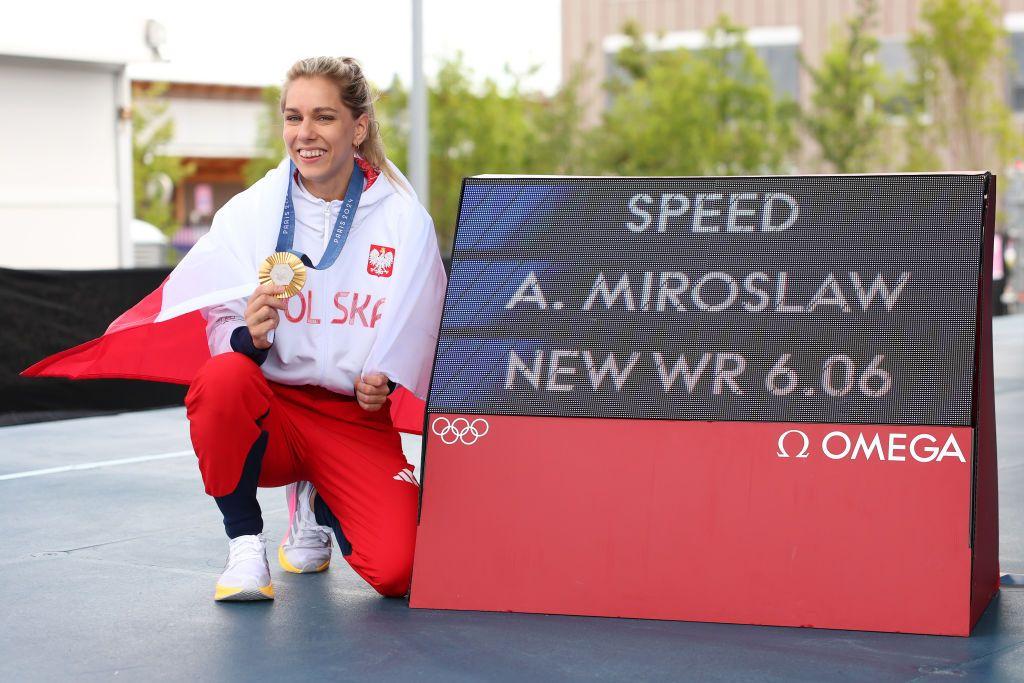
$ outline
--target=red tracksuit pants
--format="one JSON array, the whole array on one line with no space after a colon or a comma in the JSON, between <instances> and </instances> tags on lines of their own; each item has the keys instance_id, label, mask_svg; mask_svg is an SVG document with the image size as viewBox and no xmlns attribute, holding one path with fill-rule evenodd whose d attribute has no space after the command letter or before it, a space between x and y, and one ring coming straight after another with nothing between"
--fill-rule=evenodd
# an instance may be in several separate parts
<instances>
[{"instance_id":1,"label":"red tracksuit pants","mask_svg":"<svg viewBox=\"0 0 1024 683\"><path fill-rule=\"evenodd\" d=\"M302 480L311 481L339 523L352 550L345 556L352 568L376 590L386 596L404 596L410 584L415 539L419 488L409 480L412 467L405 461L398 432L392 427L389 400L379 411L365 412L354 399L315 386L289 386L268 381L254 362L240 353L231 352L215 356L203 366L192 383L185 400L192 439L207 494L218 497L230 494L238 485L248 453L263 431L268 435L259 477L259 486L276 487Z\"/></svg>"}]
</instances>

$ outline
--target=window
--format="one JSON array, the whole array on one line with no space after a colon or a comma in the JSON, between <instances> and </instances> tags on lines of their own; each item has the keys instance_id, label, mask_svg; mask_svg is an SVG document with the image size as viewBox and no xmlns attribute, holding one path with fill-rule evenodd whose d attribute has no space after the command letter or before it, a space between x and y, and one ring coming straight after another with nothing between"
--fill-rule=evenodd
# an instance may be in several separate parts
<instances>
[{"instance_id":1,"label":"window","mask_svg":"<svg viewBox=\"0 0 1024 683\"><path fill-rule=\"evenodd\" d=\"M1009 33L1009 63L1007 71L1008 87L1008 101L1014 112L1024 111L1024 32Z\"/></svg>"},{"instance_id":2,"label":"window","mask_svg":"<svg viewBox=\"0 0 1024 683\"><path fill-rule=\"evenodd\" d=\"M1010 13L1005 16L1004 27L1008 33L1008 43L1007 94L1008 103L1014 112L1024 112L1024 13Z\"/></svg>"},{"instance_id":3,"label":"window","mask_svg":"<svg viewBox=\"0 0 1024 683\"><path fill-rule=\"evenodd\" d=\"M913 78L914 64L904 38L882 38L879 42L878 59L888 77L908 80Z\"/></svg>"},{"instance_id":4,"label":"window","mask_svg":"<svg viewBox=\"0 0 1024 683\"><path fill-rule=\"evenodd\" d=\"M787 45L753 45L755 51L764 62L771 77L777 95L787 97L795 101L799 99L799 73L800 69L799 54L799 48L797 44Z\"/></svg>"},{"instance_id":5,"label":"window","mask_svg":"<svg viewBox=\"0 0 1024 683\"><path fill-rule=\"evenodd\" d=\"M799 27L756 27L748 29L745 34L745 39L764 63L772 80L777 96L798 100L800 73L799 50L801 35ZM706 45L706 34L701 31L680 31L662 35L648 34L644 36L644 41L651 50L700 49ZM605 59L605 77L621 76L622 72L616 65L615 56L621 48L629 43L629 39L621 34L605 37L603 44Z\"/></svg>"},{"instance_id":6,"label":"window","mask_svg":"<svg viewBox=\"0 0 1024 683\"><path fill-rule=\"evenodd\" d=\"M885 97L880 104L882 110L893 116L906 115L912 109L912 102L907 92L907 85L914 77L914 63L904 38L880 38L877 56L878 61L882 67L886 78L894 87L887 90Z\"/></svg>"}]
</instances>

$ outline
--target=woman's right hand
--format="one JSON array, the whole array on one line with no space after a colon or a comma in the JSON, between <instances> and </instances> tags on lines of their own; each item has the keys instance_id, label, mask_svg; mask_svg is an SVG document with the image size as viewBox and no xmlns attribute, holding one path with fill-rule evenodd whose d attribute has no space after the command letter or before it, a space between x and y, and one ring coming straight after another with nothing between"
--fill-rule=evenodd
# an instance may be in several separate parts
<instances>
[{"instance_id":1,"label":"woman's right hand","mask_svg":"<svg viewBox=\"0 0 1024 683\"><path fill-rule=\"evenodd\" d=\"M274 295L285 291L283 286L271 284L258 286L249 299L245 314L245 321L253 341L254 346L258 349L267 349L272 345L268 338L268 333L279 325L279 310L286 310L287 304L287 299L277 299Z\"/></svg>"}]
</instances>

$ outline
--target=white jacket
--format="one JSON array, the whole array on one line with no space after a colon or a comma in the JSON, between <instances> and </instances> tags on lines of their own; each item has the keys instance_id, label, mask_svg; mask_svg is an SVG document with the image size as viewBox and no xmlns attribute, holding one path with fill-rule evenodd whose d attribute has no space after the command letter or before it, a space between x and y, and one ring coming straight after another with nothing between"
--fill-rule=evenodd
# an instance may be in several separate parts
<instances>
[{"instance_id":1,"label":"white jacket","mask_svg":"<svg viewBox=\"0 0 1024 683\"><path fill-rule=\"evenodd\" d=\"M354 394L354 381L362 374L381 372L422 399L428 390L446 282L432 221L410 190L396 188L382 172L362 195L345 245L336 262L326 270L307 269L307 281L301 293L288 299L262 370L267 379L289 385L318 385L348 395ZM230 271L246 272L247 283L224 288L235 278L213 274L212 295L191 293L190 303L205 297L220 303L201 307L213 356L230 350L230 335L236 327L244 326L244 310L257 283L256 272L261 262L275 250L290 163L285 159L273 172L228 202L216 215L206 244L192 248L199 256L192 270L199 275L199 262L224 264ZM318 263L330 236L341 202L323 202L295 183L291 188L297 221L293 248Z\"/></svg>"}]
</instances>

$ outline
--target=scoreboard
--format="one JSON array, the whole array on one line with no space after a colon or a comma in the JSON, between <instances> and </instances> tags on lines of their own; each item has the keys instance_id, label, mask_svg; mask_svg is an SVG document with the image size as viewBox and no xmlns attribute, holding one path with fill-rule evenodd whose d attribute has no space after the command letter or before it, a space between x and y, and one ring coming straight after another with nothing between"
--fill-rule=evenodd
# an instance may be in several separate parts
<instances>
[{"instance_id":1,"label":"scoreboard","mask_svg":"<svg viewBox=\"0 0 1024 683\"><path fill-rule=\"evenodd\" d=\"M835 531L886 518L876 495L901 496L897 509L923 498L926 506L960 502L949 528L926 532L904 519L893 537L862 549L927 566L961 557L934 589L951 591L950 580L969 586L981 573L974 553L979 457L979 418L991 396L990 339L986 340L985 296L995 180L989 173L709 178L580 178L485 176L465 179L427 412L424 487L412 605L772 623L811 623L797 611L702 607L685 590L674 598L657 588L609 604L600 597L617 586L602 570L581 568L596 561L630 563L612 548L601 525L629 517L678 516L669 536L636 544L629 528L618 532L629 551L662 558L664 572L683 582L713 573L722 556L812 552L796 575L845 558ZM493 549L498 580L548 586L570 567L585 585L576 601L548 600L527 589L517 600L448 600L431 580L443 549L460 544L488 553L491 534L501 539ZM841 616L843 600L863 600L856 587L831 597L817 597L836 605L813 625L927 632L963 632L965 620L887 617L884 608L849 621ZM507 529L525 514L538 516L529 549L547 540L558 561L508 574L498 560L509 560ZM625 498L616 485L642 475L686 478L691 501L639 490ZM921 534L939 539L950 557L905 556ZM568 510L552 492L560 485L605 501ZM753 541L746 534L782 507L787 509L770 534ZM831 531L808 524L808 516L845 515ZM514 470L521 479L509 498L500 474ZM845 504L837 510L814 497L831 489ZM867 572L860 587L866 595L886 581ZM561 530L545 531L542 515L559 515ZM484 515L492 524L456 522L458 515ZM777 593L788 588L782 575L765 584ZM691 543L684 557L662 548ZM774 495L806 498L803 504L773 500ZM986 494L988 463L982 463L982 495ZM476 495L460 493L472 475ZM598 468L602 475L580 475L580 468Z\"/></svg>"},{"instance_id":2,"label":"scoreboard","mask_svg":"<svg viewBox=\"0 0 1024 683\"><path fill-rule=\"evenodd\" d=\"M853 176L849 177L652 179L472 179L466 180L429 409L433 412L716 420L785 420L865 423L970 425L984 175Z\"/></svg>"}]
</instances>

